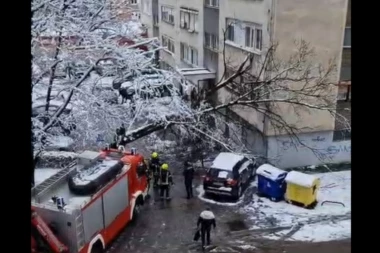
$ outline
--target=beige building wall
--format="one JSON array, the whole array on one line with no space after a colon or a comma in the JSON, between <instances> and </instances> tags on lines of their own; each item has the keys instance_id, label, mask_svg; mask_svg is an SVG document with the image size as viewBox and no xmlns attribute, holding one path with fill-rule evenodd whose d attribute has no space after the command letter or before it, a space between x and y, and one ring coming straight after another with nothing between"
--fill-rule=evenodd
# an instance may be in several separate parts
<instances>
[{"instance_id":1,"label":"beige building wall","mask_svg":"<svg viewBox=\"0 0 380 253\"><path fill-rule=\"evenodd\" d=\"M339 71L339 67L341 62L344 31L347 9L347 0L322 0L318 1L308 0L288 0L286 1L276 0L275 8L274 37L274 41L279 44L276 54L280 59L287 59L296 50L294 40L304 39L315 49L315 63L319 63L326 67L332 59L337 67L336 72L330 76L332 82L338 83ZM294 109L294 105L281 104L278 111L288 123L295 125L304 132L331 131L334 129L335 120L328 111L316 110L307 110L298 108ZM274 129L268 124L266 131L266 135L275 135ZM337 93L337 89L333 89L329 95L335 100Z\"/></svg>"},{"instance_id":2,"label":"beige building wall","mask_svg":"<svg viewBox=\"0 0 380 253\"><path fill-rule=\"evenodd\" d=\"M295 49L294 40L303 39L308 42L314 48L317 62L326 66L330 60L334 59L336 65L340 66L342 54L342 48L348 0L291 0L283 1L279 0L267 1L253 1L232 0L228 1L220 1L219 21L221 49L223 46L224 32L226 28L226 18L234 18L260 24L263 28L263 49L260 55L256 54L258 60L265 55L267 49L271 44L271 40L279 45L276 56L281 59L287 59ZM278 111L289 124L294 124L304 132L334 130L334 119L329 112L324 111L297 109L297 113L290 105L278 104ZM264 127L264 119L262 114L256 112L252 109L235 108L234 111L239 115L262 131L268 136L277 134L267 120ZM233 67L239 65L247 52L242 48L237 47L227 42L225 55L229 65ZM231 100L232 94L224 88L218 95L219 101L223 102ZM224 72L223 54L220 52L219 63L219 80ZM332 82L338 82L339 73L335 72L332 76ZM332 97L336 97L336 88L331 93Z\"/></svg>"},{"instance_id":3,"label":"beige building wall","mask_svg":"<svg viewBox=\"0 0 380 253\"><path fill-rule=\"evenodd\" d=\"M148 37L153 37L153 25L152 0L139 0L139 8L141 16L141 20L140 18L141 23L145 25L146 29L147 29Z\"/></svg>"},{"instance_id":4,"label":"beige building wall","mask_svg":"<svg viewBox=\"0 0 380 253\"><path fill-rule=\"evenodd\" d=\"M173 67L176 65L180 68L188 68L193 66L188 64L181 61L180 47L180 43L182 42L198 50L198 66L203 67L203 33L203 0L194 0L190 1L184 0L159 0L159 11L160 41L163 35L169 36L171 38L175 41L175 52L174 54L167 52L162 52L160 56L167 63ZM197 10L198 12L198 23L197 32L191 33L184 29L180 28L180 7L185 7ZM161 6L168 6L174 8L174 25L162 21L161 14Z\"/></svg>"},{"instance_id":5,"label":"beige building wall","mask_svg":"<svg viewBox=\"0 0 380 253\"><path fill-rule=\"evenodd\" d=\"M232 0L228 1L219 1L220 5L219 10L219 33L220 47L218 79L219 81L222 77L224 72L224 59L230 68L237 68L245 58L247 54L253 52L250 50L239 46L226 40L224 58L223 55L223 45L227 23L227 19L236 19L257 24L262 27L263 39L263 44L261 52L254 51L255 55L255 61L260 62L264 58L270 43L270 35L272 0L262 1L253 1ZM245 107L236 106L232 110L263 133L264 129L264 118L263 114L257 112L253 109ZM222 89L218 95L219 102L229 102L234 96L226 89ZM253 71L257 69L255 66L260 66L260 64L254 64ZM253 74L258 74L254 72Z\"/></svg>"}]
</instances>

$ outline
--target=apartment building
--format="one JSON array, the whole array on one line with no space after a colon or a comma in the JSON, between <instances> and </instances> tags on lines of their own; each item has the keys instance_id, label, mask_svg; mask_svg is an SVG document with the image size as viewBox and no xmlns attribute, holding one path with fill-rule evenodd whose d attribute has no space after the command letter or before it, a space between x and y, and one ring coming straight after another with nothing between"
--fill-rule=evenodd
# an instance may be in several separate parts
<instances>
[{"instance_id":1,"label":"apartment building","mask_svg":"<svg viewBox=\"0 0 380 253\"><path fill-rule=\"evenodd\" d=\"M114 12L114 13L118 19L123 21L134 20L139 20L141 16L138 3L139 0L111 0L111 7L113 8Z\"/></svg>"},{"instance_id":2,"label":"apartment building","mask_svg":"<svg viewBox=\"0 0 380 253\"><path fill-rule=\"evenodd\" d=\"M160 53L162 67L168 68L177 66L189 73L194 70L189 79L195 84L207 85L221 79L224 72L231 74L248 53L253 55L258 60L263 57L271 44L278 42L277 57L286 59L295 48L294 39L303 38L314 47L317 61L325 66L332 58L339 68L332 81L337 83L337 109L343 111L350 106L351 68L351 39L350 16L351 0L226 0L140 0L141 20L147 27L149 36L157 36L168 49ZM308 146L324 151L317 155L309 149L293 143L285 133L276 132L264 115L250 108L237 107L225 112L248 125L242 134L246 142L246 146L256 153L269 157L273 163L284 168L331 162L350 161L351 145L347 130L328 113L320 111L306 111L301 114L291 113L291 109L281 105L279 112L285 120L303 130L299 137ZM218 102L222 103L228 101L239 92L237 88L231 85L218 92ZM226 70L223 60L222 49L228 62ZM254 63L252 73L257 67ZM349 118L350 113L346 113Z\"/></svg>"}]
</instances>

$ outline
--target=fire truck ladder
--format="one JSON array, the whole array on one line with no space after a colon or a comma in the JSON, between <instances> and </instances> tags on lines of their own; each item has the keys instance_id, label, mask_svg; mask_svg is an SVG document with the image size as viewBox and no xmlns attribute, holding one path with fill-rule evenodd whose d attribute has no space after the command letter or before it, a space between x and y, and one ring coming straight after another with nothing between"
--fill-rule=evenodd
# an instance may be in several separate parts
<instances>
[{"instance_id":1,"label":"fire truck ladder","mask_svg":"<svg viewBox=\"0 0 380 253\"><path fill-rule=\"evenodd\" d=\"M78 211L77 213L76 211L76 216L75 221L76 225L77 237L77 245L78 249L81 249L85 244L85 240L84 227L83 223L82 212Z\"/></svg>"},{"instance_id":2,"label":"fire truck ladder","mask_svg":"<svg viewBox=\"0 0 380 253\"><path fill-rule=\"evenodd\" d=\"M74 162L67 167L61 170L57 173L53 175L47 179L37 186L33 188L32 189L32 198L36 197L37 196L45 191L55 184L59 182L68 174L69 174L73 167L76 163Z\"/></svg>"}]
</instances>

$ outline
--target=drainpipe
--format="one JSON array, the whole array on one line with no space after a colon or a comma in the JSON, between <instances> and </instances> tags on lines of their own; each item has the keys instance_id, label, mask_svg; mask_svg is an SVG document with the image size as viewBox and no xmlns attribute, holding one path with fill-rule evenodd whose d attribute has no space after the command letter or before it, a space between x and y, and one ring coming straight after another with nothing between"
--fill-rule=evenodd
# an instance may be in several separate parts
<instances>
[{"instance_id":1,"label":"drainpipe","mask_svg":"<svg viewBox=\"0 0 380 253\"><path fill-rule=\"evenodd\" d=\"M276 7L276 1L278 0L272 0L271 4L270 15L270 23L269 40L270 44L274 43L275 35L275 27ZM269 147L268 138L266 134L268 129L268 124L267 117L268 116L264 115L263 124L263 134L264 138L265 154L264 152L265 157L268 157L268 149ZM271 73L265 73L265 75L271 75Z\"/></svg>"}]
</instances>

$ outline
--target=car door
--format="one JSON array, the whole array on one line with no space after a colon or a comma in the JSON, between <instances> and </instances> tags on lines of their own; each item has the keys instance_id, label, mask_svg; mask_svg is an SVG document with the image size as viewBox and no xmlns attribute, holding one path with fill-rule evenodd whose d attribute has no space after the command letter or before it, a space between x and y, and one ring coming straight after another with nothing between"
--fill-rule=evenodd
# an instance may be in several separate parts
<instances>
[{"instance_id":1,"label":"car door","mask_svg":"<svg viewBox=\"0 0 380 253\"><path fill-rule=\"evenodd\" d=\"M246 184L248 182L249 178L248 164L250 163L246 162L242 164L239 170L240 178L241 178L241 182L242 184Z\"/></svg>"}]
</instances>

